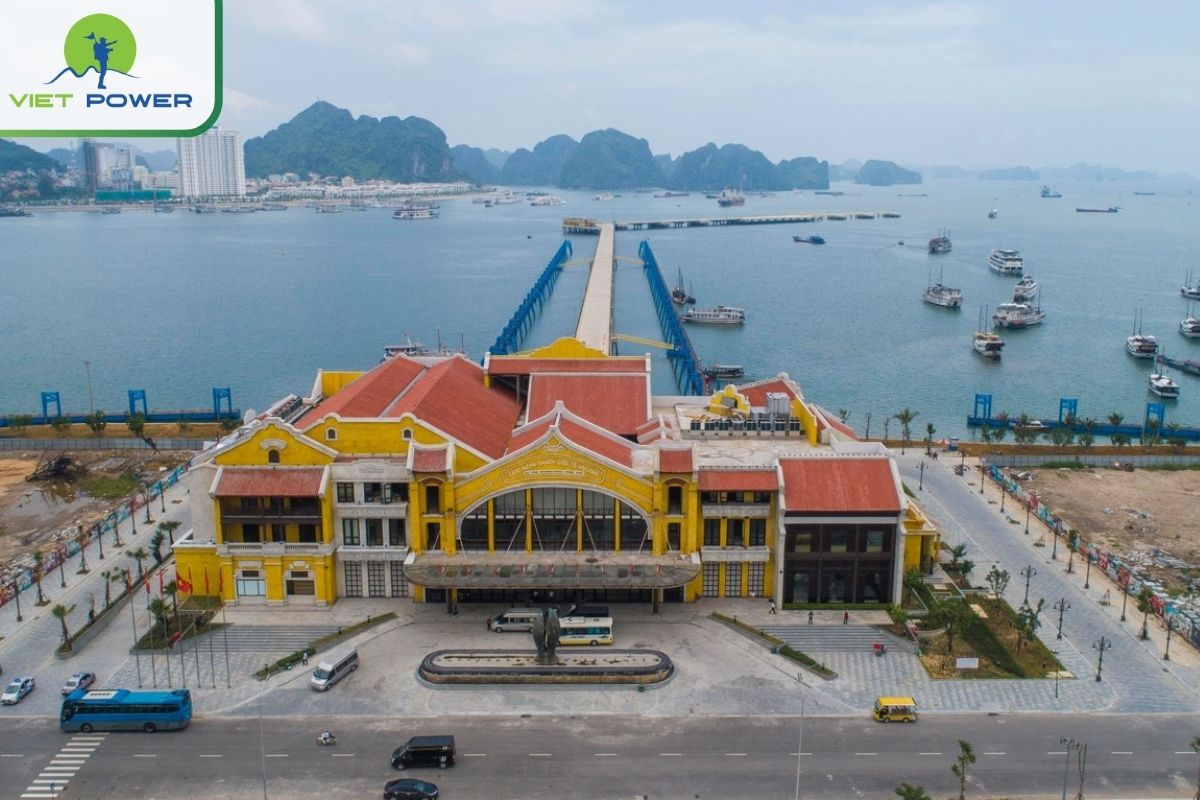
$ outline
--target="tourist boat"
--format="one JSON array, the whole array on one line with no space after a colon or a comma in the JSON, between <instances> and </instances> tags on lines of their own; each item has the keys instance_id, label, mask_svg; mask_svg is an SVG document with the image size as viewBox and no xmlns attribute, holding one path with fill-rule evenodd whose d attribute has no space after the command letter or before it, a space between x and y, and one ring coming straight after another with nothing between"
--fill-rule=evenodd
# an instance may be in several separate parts
<instances>
[{"instance_id":1,"label":"tourist boat","mask_svg":"<svg viewBox=\"0 0 1200 800\"><path fill-rule=\"evenodd\" d=\"M678 271L676 286L671 289L670 293L672 301L678 305L684 305L695 304L696 301L694 296L684 288L682 270Z\"/></svg>"},{"instance_id":2,"label":"tourist boat","mask_svg":"<svg viewBox=\"0 0 1200 800\"><path fill-rule=\"evenodd\" d=\"M1004 275L1021 275L1023 271L1023 259L1017 250L1009 249L994 249L989 256L989 266L995 271Z\"/></svg>"},{"instance_id":3,"label":"tourist boat","mask_svg":"<svg viewBox=\"0 0 1200 800\"><path fill-rule=\"evenodd\" d=\"M818 190L813 192L814 195L821 195L838 197L843 195L845 193L843 191L831 190Z\"/></svg>"},{"instance_id":4,"label":"tourist boat","mask_svg":"<svg viewBox=\"0 0 1200 800\"><path fill-rule=\"evenodd\" d=\"M260 206L260 210L265 211L287 211L289 207L285 204L281 203L265 203Z\"/></svg>"},{"instance_id":5,"label":"tourist boat","mask_svg":"<svg viewBox=\"0 0 1200 800\"><path fill-rule=\"evenodd\" d=\"M1021 328L1030 327L1042 323L1045 315L1041 308L1028 303L1015 303L1003 303L998 305L992 317L994 325L1001 328Z\"/></svg>"},{"instance_id":6,"label":"tourist boat","mask_svg":"<svg viewBox=\"0 0 1200 800\"><path fill-rule=\"evenodd\" d=\"M605 192L594 195L593 200L596 201L605 201L613 199L613 194Z\"/></svg>"},{"instance_id":7,"label":"tourist boat","mask_svg":"<svg viewBox=\"0 0 1200 800\"><path fill-rule=\"evenodd\" d=\"M228 206L221 209L221 213L231 213L242 214L253 213L260 209L256 207L248 206Z\"/></svg>"},{"instance_id":8,"label":"tourist boat","mask_svg":"<svg viewBox=\"0 0 1200 800\"><path fill-rule=\"evenodd\" d=\"M522 197L511 192L506 192L493 200L492 205L503 205L518 204L523 201ZM563 203L555 203L549 202L544 205L560 205L566 202L564 200Z\"/></svg>"},{"instance_id":9,"label":"tourist boat","mask_svg":"<svg viewBox=\"0 0 1200 800\"><path fill-rule=\"evenodd\" d=\"M1163 355L1158 355L1155 360L1157 364L1169 366L1189 374L1200 376L1200 361L1189 359L1176 359Z\"/></svg>"},{"instance_id":10,"label":"tourist boat","mask_svg":"<svg viewBox=\"0 0 1200 800\"><path fill-rule=\"evenodd\" d=\"M331 204L318 204L315 208L316 213L321 214L329 214L342 213L344 210L343 206Z\"/></svg>"},{"instance_id":11,"label":"tourist boat","mask_svg":"<svg viewBox=\"0 0 1200 800\"><path fill-rule=\"evenodd\" d=\"M1195 315L1190 314L1179 323L1179 331L1185 338L1200 338L1200 320Z\"/></svg>"},{"instance_id":12,"label":"tourist boat","mask_svg":"<svg viewBox=\"0 0 1200 800\"><path fill-rule=\"evenodd\" d=\"M989 211L987 217L990 219L994 219L998 217L998 210L994 208Z\"/></svg>"},{"instance_id":13,"label":"tourist boat","mask_svg":"<svg viewBox=\"0 0 1200 800\"><path fill-rule=\"evenodd\" d=\"M924 301L934 305L949 308L960 308L963 296L961 289L945 286L942 282L942 273L940 269L938 283L931 283L923 292Z\"/></svg>"},{"instance_id":14,"label":"tourist boat","mask_svg":"<svg viewBox=\"0 0 1200 800\"><path fill-rule=\"evenodd\" d=\"M1156 192L1135 191L1132 195L1139 196L1155 196Z\"/></svg>"},{"instance_id":15,"label":"tourist boat","mask_svg":"<svg viewBox=\"0 0 1200 800\"><path fill-rule=\"evenodd\" d=\"M1159 370L1150 375L1148 380L1149 390L1154 394L1165 399L1177 399L1180 395L1180 386L1172 379Z\"/></svg>"},{"instance_id":16,"label":"tourist boat","mask_svg":"<svg viewBox=\"0 0 1200 800\"><path fill-rule=\"evenodd\" d=\"M1184 284L1180 288L1181 296L1190 299L1200 299L1200 279L1193 284L1192 281L1192 274L1190 270Z\"/></svg>"},{"instance_id":17,"label":"tourist boat","mask_svg":"<svg viewBox=\"0 0 1200 800\"><path fill-rule=\"evenodd\" d=\"M877 215L863 212L859 212L854 214L854 218L860 220L872 220L876 218Z\"/></svg>"},{"instance_id":18,"label":"tourist boat","mask_svg":"<svg viewBox=\"0 0 1200 800\"><path fill-rule=\"evenodd\" d=\"M21 217L32 216L32 214L22 209L9 206L0 206L0 217Z\"/></svg>"},{"instance_id":19,"label":"tourist boat","mask_svg":"<svg viewBox=\"0 0 1200 800\"><path fill-rule=\"evenodd\" d=\"M896 212L882 212L881 217L887 219L897 219L902 218L900 214Z\"/></svg>"},{"instance_id":20,"label":"tourist boat","mask_svg":"<svg viewBox=\"0 0 1200 800\"><path fill-rule=\"evenodd\" d=\"M1060 198L1062 197L1061 193L1052 190L1051 187L1045 185L1041 187L1040 197L1045 198Z\"/></svg>"},{"instance_id":21,"label":"tourist boat","mask_svg":"<svg viewBox=\"0 0 1200 800\"><path fill-rule=\"evenodd\" d=\"M1077 208L1075 209L1077 213L1118 213L1120 207L1094 208Z\"/></svg>"},{"instance_id":22,"label":"tourist boat","mask_svg":"<svg viewBox=\"0 0 1200 800\"><path fill-rule=\"evenodd\" d=\"M1001 357L1001 352L1004 346L1003 339L998 335L989 331L978 331L974 334L973 341L973 348L975 352L987 358L999 360Z\"/></svg>"},{"instance_id":23,"label":"tourist boat","mask_svg":"<svg viewBox=\"0 0 1200 800\"><path fill-rule=\"evenodd\" d=\"M176 210L173 206L167 205L161 205L155 204L153 208L154 213L172 213Z\"/></svg>"},{"instance_id":24,"label":"tourist boat","mask_svg":"<svg viewBox=\"0 0 1200 800\"><path fill-rule=\"evenodd\" d=\"M400 220L411 220L434 219L438 217L439 213L433 208L426 206L412 206L412 207L396 209L393 214L393 219Z\"/></svg>"},{"instance_id":25,"label":"tourist boat","mask_svg":"<svg viewBox=\"0 0 1200 800\"><path fill-rule=\"evenodd\" d=\"M1158 352L1158 345L1156 337L1152 335L1144 335L1139 332L1127 337L1126 344L1126 350L1132 356L1139 358L1154 358Z\"/></svg>"},{"instance_id":26,"label":"tourist boat","mask_svg":"<svg viewBox=\"0 0 1200 800\"><path fill-rule=\"evenodd\" d=\"M740 191L731 189L724 189L721 193L717 200L718 205L722 207L740 206L745 204L745 197Z\"/></svg>"},{"instance_id":27,"label":"tourist boat","mask_svg":"<svg viewBox=\"0 0 1200 800\"><path fill-rule=\"evenodd\" d=\"M838 221L845 221L849 218L845 214L831 213L826 216L827 220Z\"/></svg>"},{"instance_id":28,"label":"tourist boat","mask_svg":"<svg viewBox=\"0 0 1200 800\"><path fill-rule=\"evenodd\" d=\"M744 367L740 365L711 364L703 368L703 373L707 378L724 380L741 378L745 375Z\"/></svg>"},{"instance_id":29,"label":"tourist boat","mask_svg":"<svg viewBox=\"0 0 1200 800\"><path fill-rule=\"evenodd\" d=\"M562 197L547 195L538 197L530 202L531 206L545 207L546 206L558 206L565 205L565 201Z\"/></svg>"},{"instance_id":30,"label":"tourist boat","mask_svg":"<svg viewBox=\"0 0 1200 800\"><path fill-rule=\"evenodd\" d=\"M948 235L948 231L943 230L939 235L929 240L928 245L928 252L931 254L943 254L951 252L952 248L951 240Z\"/></svg>"},{"instance_id":31,"label":"tourist boat","mask_svg":"<svg viewBox=\"0 0 1200 800\"><path fill-rule=\"evenodd\" d=\"M1038 285L1035 279L1031 275L1026 275L1014 286L1013 299L1014 304L1033 300L1037 297Z\"/></svg>"},{"instance_id":32,"label":"tourist boat","mask_svg":"<svg viewBox=\"0 0 1200 800\"><path fill-rule=\"evenodd\" d=\"M686 311L681 315L681 321L700 324L718 324L739 325L745 323L745 309L723 305L718 305L710 309L691 308Z\"/></svg>"},{"instance_id":33,"label":"tourist boat","mask_svg":"<svg viewBox=\"0 0 1200 800\"><path fill-rule=\"evenodd\" d=\"M818 245L825 244L826 242L824 238L818 235L804 237L797 235L792 236L794 242L799 243L808 243Z\"/></svg>"},{"instance_id":34,"label":"tourist boat","mask_svg":"<svg viewBox=\"0 0 1200 800\"><path fill-rule=\"evenodd\" d=\"M102 214L110 215L119 214L121 213L121 208L116 206L107 206L102 209Z\"/></svg>"}]
</instances>

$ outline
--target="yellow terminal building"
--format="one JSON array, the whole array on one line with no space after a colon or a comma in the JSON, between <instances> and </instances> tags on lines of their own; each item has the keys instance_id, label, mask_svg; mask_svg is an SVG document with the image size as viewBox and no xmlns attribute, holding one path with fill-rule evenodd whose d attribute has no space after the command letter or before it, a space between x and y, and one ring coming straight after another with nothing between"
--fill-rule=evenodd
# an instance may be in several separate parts
<instances>
[{"instance_id":1,"label":"yellow terminal building","mask_svg":"<svg viewBox=\"0 0 1200 800\"><path fill-rule=\"evenodd\" d=\"M319 372L309 397L289 396L197 458L189 474L193 530L175 545L178 570L196 595L220 595L226 602L307 608L329 606L342 597L407 597L418 603L605 601L690 602L706 597L758 597L799 604L898 602L905 570L930 568L939 537L905 495L892 457L882 444L862 442L832 414L809 402L788 376L723 388L710 396L653 396L649 357L609 356L569 338L530 353L486 357L481 366L462 356L393 355L368 372Z\"/></svg>"}]
</instances>

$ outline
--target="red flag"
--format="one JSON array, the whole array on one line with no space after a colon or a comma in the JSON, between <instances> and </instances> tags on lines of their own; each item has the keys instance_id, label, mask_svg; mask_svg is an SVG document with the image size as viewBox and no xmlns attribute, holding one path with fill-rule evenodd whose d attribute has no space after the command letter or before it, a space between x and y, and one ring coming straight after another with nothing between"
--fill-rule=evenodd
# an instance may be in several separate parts
<instances>
[{"instance_id":1,"label":"red flag","mask_svg":"<svg viewBox=\"0 0 1200 800\"><path fill-rule=\"evenodd\" d=\"M180 577L176 569L176 583L180 591L186 594L191 594L192 590L192 586L191 582ZM189 572L190 574L190 567Z\"/></svg>"},{"instance_id":2,"label":"red flag","mask_svg":"<svg viewBox=\"0 0 1200 800\"><path fill-rule=\"evenodd\" d=\"M160 594L165 592L163 571L161 569L158 574L159 580L159 584Z\"/></svg>"},{"instance_id":3,"label":"red flag","mask_svg":"<svg viewBox=\"0 0 1200 800\"><path fill-rule=\"evenodd\" d=\"M132 584L131 571L127 566L124 571L126 590L129 593L132 589Z\"/></svg>"},{"instance_id":4,"label":"red flag","mask_svg":"<svg viewBox=\"0 0 1200 800\"><path fill-rule=\"evenodd\" d=\"M148 598L151 593L150 584L150 577L148 573L145 573L142 581Z\"/></svg>"}]
</instances>

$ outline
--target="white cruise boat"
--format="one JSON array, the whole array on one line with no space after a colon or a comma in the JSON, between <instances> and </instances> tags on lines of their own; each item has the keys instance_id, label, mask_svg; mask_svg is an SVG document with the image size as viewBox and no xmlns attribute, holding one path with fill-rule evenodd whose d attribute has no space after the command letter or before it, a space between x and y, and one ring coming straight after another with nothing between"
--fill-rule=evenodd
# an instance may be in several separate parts
<instances>
[{"instance_id":1,"label":"white cruise boat","mask_svg":"<svg viewBox=\"0 0 1200 800\"><path fill-rule=\"evenodd\" d=\"M1002 350L1004 346L1003 339L998 335L989 331L978 331L974 334L973 343L973 348L975 352L987 358L996 359L1000 359Z\"/></svg>"},{"instance_id":2,"label":"white cruise boat","mask_svg":"<svg viewBox=\"0 0 1200 800\"><path fill-rule=\"evenodd\" d=\"M1145 335L1141 333L1136 333L1126 338L1126 349L1129 354L1137 358L1154 358L1158 352L1158 345L1156 337L1152 335Z\"/></svg>"},{"instance_id":3,"label":"white cruise boat","mask_svg":"<svg viewBox=\"0 0 1200 800\"><path fill-rule=\"evenodd\" d=\"M1160 371L1150 374L1148 382L1150 391L1157 396L1168 399L1174 399L1180 397L1180 387L1173 379L1164 374Z\"/></svg>"},{"instance_id":4,"label":"white cruise boat","mask_svg":"<svg viewBox=\"0 0 1200 800\"><path fill-rule=\"evenodd\" d=\"M530 206L558 206L565 205L566 201L562 197L546 195L537 197L530 202Z\"/></svg>"},{"instance_id":5,"label":"white cruise boat","mask_svg":"<svg viewBox=\"0 0 1200 800\"><path fill-rule=\"evenodd\" d=\"M1200 318L1190 314L1179 323L1179 331L1185 338L1200 338Z\"/></svg>"},{"instance_id":6,"label":"white cruise boat","mask_svg":"<svg viewBox=\"0 0 1200 800\"><path fill-rule=\"evenodd\" d=\"M413 220L434 219L438 217L438 211L428 206L415 206L408 208L401 208L394 211L393 215L393 219L400 220Z\"/></svg>"},{"instance_id":7,"label":"white cruise boat","mask_svg":"<svg viewBox=\"0 0 1200 800\"><path fill-rule=\"evenodd\" d=\"M995 326L1003 328L1024 328L1039 324L1044 321L1044 313L1039 306L1028 303L1003 303L998 305L992 319Z\"/></svg>"},{"instance_id":8,"label":"white cruise boat","mask_svg":"<svg viewBox=\"0 0 1200 800\"><path fill-rule=\"evenodd\" d=\"M1020 276L1023 272L1023 259L1017 250L1009 249L996 249L989 255L989 266L995 271L1004 275L1015 275Z\"/></svg>"},{"instance_id":9,"label":"white cruise boat","mask_svg":"<svg viewBox=\"0 0 1200 800\"><path fill-rule=\"evenodd\" d=\"M923 292L924 301L938 306L950 308L960 308L963 297L961 289L948 287L939 282L927 287Z\"/></svg>"},{"instance_id":10,"label":"white cruise boat","mask_svg":"<svg viewBox=\"0 0 1200 800\"><path fill-rule=\"evenodd\" d=\"M741 308L722 305L718 305L712 308L695 308L689 309L682 314L680 319L685 322L704 324L728 324L739 325L745 322L745 311Z\"/></svg>"},{"instance_id":11,"label":"white cruise boat","mask_svg":"<svg viewBox=\"0 0 1200 800\"><path fill-rule=\"evenodd\" d=\"M1014 286L1013 301L1015 303L1030 301L1035 300L1038 290L1038 285L1035 279L1031 275L1026 275Z\"/></svg>"},{"instance_id":12,"label":"white cruise boat","mask_svg":"<svg viewBox=\"0 0 1200 800\"><path fill-rule=\"evenodd\" d=\"M606 192L595 194L592 200L597 201L607 201L613 199L613 194Z\"/></svg>"}]
</instances>

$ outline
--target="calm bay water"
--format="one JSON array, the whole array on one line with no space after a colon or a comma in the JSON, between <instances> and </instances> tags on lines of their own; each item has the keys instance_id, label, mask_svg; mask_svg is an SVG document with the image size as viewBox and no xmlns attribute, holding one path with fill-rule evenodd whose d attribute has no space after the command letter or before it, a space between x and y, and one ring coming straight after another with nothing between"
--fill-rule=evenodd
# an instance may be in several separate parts
<instances>
[{"instance_id":1,"label":"calm bay water","mask_svg":"<svg viewBox=\"0 0 1200 800\"><path fill-rule=\"evenodd\" d=\"M882 433L882 420L908 405L942 434L962 434L975 392L992 393L995 411L1056 417L1059 397L1078 397L1080 416L1142 418L1150 364L1123 354L1136 308L1144 309L1143 331L1157 335L1168 355L1200 359L1200 344L1176 333L1188 306L1177 290L1190 268L1200 271L1200 230L1188 184L1064 184L1062 199L1040 199L1036 184L961 180L882 188L839 185L845 197L782 193L772 197L750 196L742 209L722 210L701 195L667 199L629 193L609 201L593 201L591 193L560 192L568 205L536 209L524 204L487 208L462 200L445 201L437 221L397 222L385 208L320 216L305 208L241 215L45 212L28 219L0 219L0 320L0 410L38 413L41 390L59 390L67 410L87 411L85 360L90 360L97 408L125 410L127 388L146 388L152 410L209 407L212 386L229 386L238 407L260 409L286 393L307 394L317 369L366 369L378 362L383 346L411 336L431 345L438 336L480 358L560 243L560 219L575 214L608 219L643 219L813 211L896 210L903 218L617 234L618 255L634 257L639 239L647 235L670 284L681 267L701 305L724 303L746 307L748 322L742 329L688 328L705 361L742 363L754 377L787 371L816 403L850 412L850 422L861 432L870 413L873 434ZM969 350L981 307L1009 300L1014 281L986 268L991 248L1016 247L1041 285L1047 322L1028 331L1004 332L1007 345L1001 363L986 362ZM568 267L530 338L530 346L572 333L595 239L572 237L579 264ZM616 331L660 338L641 268L623 261L617 267ZM1200 379L1176 374L1184 396L1168 406L1166 420L1200 426ZM962 311L946 311L920 301L931 271L966 294ZM951 255L928 256L924 243L944 227L955 243ZM675 391L665 359L656 355L656 393ZM1120 214L1076 214L1074 208L1121 205ZM794 244L794 233L825 236L826 246ZM645 347L621 344L622 353L642 353Z\"/></svg>"}]
</instances>

